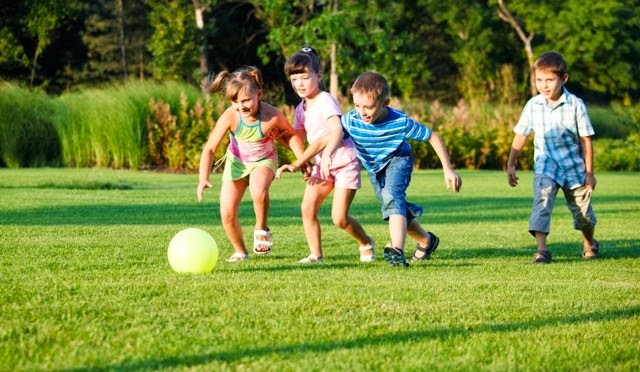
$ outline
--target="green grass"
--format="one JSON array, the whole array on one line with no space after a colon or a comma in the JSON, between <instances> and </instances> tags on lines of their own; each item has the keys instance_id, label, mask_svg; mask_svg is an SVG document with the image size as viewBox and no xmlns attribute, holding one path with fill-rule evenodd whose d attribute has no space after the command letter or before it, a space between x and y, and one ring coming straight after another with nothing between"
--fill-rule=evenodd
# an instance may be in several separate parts
<instances>
[{"instance_id":1,"label":"green grass","mask_svg":"<svg viewBox=\"0 0 640 372\"><path fill-rule=\"evenodd\" d=\"M203 204L195 201L197 176L93 169L0 169L0 370L274 370L555 370L634 371L640 369L640 188L639 173L600 173L593 204L599 220L597 236L603 248L600 261L581 261L581 242L560 196L554 213L549 244L555 255L552 265L533 265L534 239L526 232L531 200L531 173L520 172L521 186L510 189L504 172L462 171L464 186L461 194L450 194L443 186L442 171L421 171L414 173L409 200L425 206L424 226L438 235L442 241L432 260L415 264L407 269L388 267L381 259L372 264L359 264L356 244L330 223L328 203L322 212L325 264L309 267L296 264L308 252L298 213L303 186L297 176L290 175L273 183L270 226L274 235L274 254L236 265L223 262L232 252L220 225L218 210L219 176L211 176L216 189L207 191ZM166 258L169 240L176 232L189 226L208 230L218 241L222 257L213 273L201 275L173 273ZM365 175L363 188L358 194L351 212L378 241L378 256L388 237L387 225L379 220L379 208ZM248 197L241 209L245 240L250 241L253 215Z\"/></svg>"}]
</instances>

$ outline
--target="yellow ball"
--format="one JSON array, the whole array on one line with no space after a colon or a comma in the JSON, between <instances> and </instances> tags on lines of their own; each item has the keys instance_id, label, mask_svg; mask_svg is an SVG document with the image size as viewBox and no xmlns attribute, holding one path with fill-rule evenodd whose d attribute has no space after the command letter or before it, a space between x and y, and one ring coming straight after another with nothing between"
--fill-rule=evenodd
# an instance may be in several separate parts
<instances>
[{"instance_id":1,"label":"yellow ball","mask_svg":"<svg viewBox=\"0 0 640 372\"><path fill-rule=\"evenodd\" d=\"M171 268L175 271L181 273L207 273L213 271L218 259L218 249L217 244L213 237L205 231L197 228L187 228L174 235L169 244L168 253L168 258Z\"/></svg>"}]
</instances>

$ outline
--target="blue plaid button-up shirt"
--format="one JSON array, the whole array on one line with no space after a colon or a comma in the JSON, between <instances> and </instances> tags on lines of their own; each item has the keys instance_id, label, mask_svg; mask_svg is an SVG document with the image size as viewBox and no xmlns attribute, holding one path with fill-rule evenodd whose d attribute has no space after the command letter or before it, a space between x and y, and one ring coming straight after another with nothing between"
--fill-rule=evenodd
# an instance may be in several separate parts
<instances>
[{"instance_id":1,"label":"blue plaid button-up shirt","mask_svg":"<svg viewBox=\"0 0 640 372\"><path fill-rule=\"evenodd\" d=\"M586 174L584 158L579 137L585 137L594 135L594 130L589 118L586 107L582 100L563 88L563 93L555 107L550 107L542 95L538 95L530 99L525 106L518 122L513 129L515 133L527 136L534 131L534 173L542 174L556 181L559 185L573 189L584 185Z\"/></svg>"}]
</instances>

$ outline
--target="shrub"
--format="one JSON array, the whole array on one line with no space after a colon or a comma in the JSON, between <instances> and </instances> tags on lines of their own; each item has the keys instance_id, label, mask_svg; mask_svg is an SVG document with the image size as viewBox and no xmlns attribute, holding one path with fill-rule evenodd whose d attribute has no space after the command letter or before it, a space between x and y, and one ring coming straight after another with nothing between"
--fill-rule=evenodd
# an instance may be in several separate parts
<instances>
[{"instance_id":1,"label":"shrub","mask_svg":"<svg viewBox=\"0 0 640 372\"><path fill-rule=\"evenodd\" d=\"M150 166L164 168L174 171L197 171L199 167L199 161L202 147L214 125L214 111L211 99L207 96L204 105L200 98L196 99L195 104L190 108L185 94L181 93L180 105L177 115L172 114L170 105L162 101L151 98L149 102L150 113L146 120L148 144L148 160ZM217 149L215 158L221 158L224 154L228 140L225 139Z\"/></svg>"},{"instance_id":2,"label":"shrub","mask_svg":"<svg viewBox=\"0 0 640 372\"><path fill-rule=\"evenodd\" d=\"M45 94L20 88L14 85L2 84L0 88L0 166L6 166L12 168L43 166L56 166L61 164L61 148L60 141L54 127L53 117L57 108Z\"/></svg>"}]
</instances>

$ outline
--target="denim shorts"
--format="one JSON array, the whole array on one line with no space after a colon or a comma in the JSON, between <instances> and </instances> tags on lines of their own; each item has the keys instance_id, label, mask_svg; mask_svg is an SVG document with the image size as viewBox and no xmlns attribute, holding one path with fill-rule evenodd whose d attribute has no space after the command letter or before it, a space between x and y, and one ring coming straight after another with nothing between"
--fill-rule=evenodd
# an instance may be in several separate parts
<instances>
[{"instance_id":1,"label":"denim shorts","mask_svg":"<svg viewBox=\"0 0 640 372\"><path fill-rule=\"evenodd\" d=\"M550 230L550 220L558 191L562 188L567 206L573 216L573 225L574 229L582 231L593 229L597 222L591 203L591 195L587 188L582 186L572 190L567 188L562 187L552 179L540 174L535 174L533 187L534 189L534 198L532 208L532 213L529 222L529 231L534 237L536 231L549 234Z\"/></svg>"},{"instance_id":2,"label":"denim shorts","mask_svg":"<svg viewBox=\"0 0 640 372\"><path fill-rule=\"evenodd\" d=\"M383 219L388 220L390 215L404 215L409 221L423 214L423 210L420 206L406 202L406 191L409 185L413 168L413 156L409 155L394 156L386 167L377 173L369 173L369 178L374 190L376 196L381 204L381 210Z\"/></svg>"}]
</instances>

